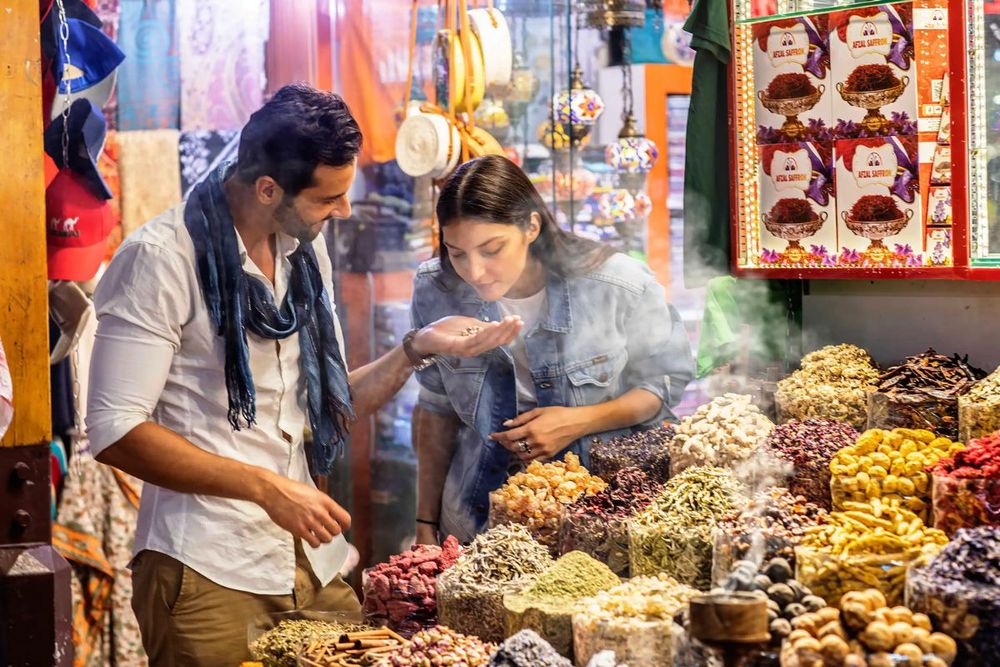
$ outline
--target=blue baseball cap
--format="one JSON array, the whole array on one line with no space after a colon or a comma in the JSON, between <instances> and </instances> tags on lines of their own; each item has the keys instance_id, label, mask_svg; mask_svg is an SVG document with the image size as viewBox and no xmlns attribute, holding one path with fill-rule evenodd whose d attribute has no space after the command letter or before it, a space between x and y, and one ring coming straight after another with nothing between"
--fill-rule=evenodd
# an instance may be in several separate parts
<instances>
[{"instance_id":1,"label":"blue baseball cap","mask_svg":"<svg viewBox=\"0 0 1000 667\"><path fill-rule=\"evenodd\" d=\"M71 106L68 121L68 165L63 164L62 142L63 124L63 116L58 116L46 129L44 135L44 147L46 152L60 169L68 168L79 175L94 196L104 200L112 198L111 192L99 171L98 162L106 140L106 125L104 117L100 110L87 99L76 99Z\"/></svg>"},{"instance_id":2,"label":"blue baseball cap","mask_svg":"<svg viewBox=\"0 0 1000 667\"><path fill-rule=\"evenodd\" d=\"M66 49L61 40L57 41L57 54L53 61L53 73L57 86L58 93L65 94L68 82L71 91L82 92L106 80L126 57L116 44L99 28L82 19L67 18L69 28L68 49L71 65L80 73L69 81L63 79L66 60Z\"/></svg>"}]
</instances>

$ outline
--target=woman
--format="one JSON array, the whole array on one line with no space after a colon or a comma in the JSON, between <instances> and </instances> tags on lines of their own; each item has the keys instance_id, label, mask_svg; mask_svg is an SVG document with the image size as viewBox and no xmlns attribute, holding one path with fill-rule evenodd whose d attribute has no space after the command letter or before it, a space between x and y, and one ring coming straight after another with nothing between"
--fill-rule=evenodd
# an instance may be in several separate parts
<instances>
[{"instance_id":1,"label":"woman","mask_svg":"<svg viewBox=\"0 0 1000 667\"><path fill-rule=\"evenodd\" d=\"M488 494L502 485L512 470L529 461L560 458L572 450L587 464L590 441L648 428L669 417L694 371L688 339L676 310L666 303L664 291L644 265L603 245L562 232L524 172L504 157L488 156L463 164L444 186L437 207L440 235L440 254L417 271L411 314L417 328L447 315L466 315L488 322L515 315L525 321L520 335L510 346L473 358L443 357L418 374L422 392L414 416L414 444L418 459L418 542L434 542L439 534L470 540L487 525Z\"/></svg>"}]
</instances>

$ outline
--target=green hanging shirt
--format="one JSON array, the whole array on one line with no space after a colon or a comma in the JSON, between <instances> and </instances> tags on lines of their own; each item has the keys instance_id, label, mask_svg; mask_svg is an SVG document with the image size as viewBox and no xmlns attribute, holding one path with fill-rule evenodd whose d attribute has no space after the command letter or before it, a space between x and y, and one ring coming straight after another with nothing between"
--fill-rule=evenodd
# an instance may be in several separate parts
<instances>
[{"instance_id":1,"label":"green hanging shirt","mask_svg":"<svg viewBox=\"0 0 1000 667\"><path fill-rule=\"evenodd\" d=\"M730 27L726 0L696 0L683 28L693 35L691 45L696 51L686 142L684 201L684 269L685 285L690 288L703 286L711 277L729 274L730 248L730 194L728 100L728 64L730 60Z\"/></svg>"}]
</instances>

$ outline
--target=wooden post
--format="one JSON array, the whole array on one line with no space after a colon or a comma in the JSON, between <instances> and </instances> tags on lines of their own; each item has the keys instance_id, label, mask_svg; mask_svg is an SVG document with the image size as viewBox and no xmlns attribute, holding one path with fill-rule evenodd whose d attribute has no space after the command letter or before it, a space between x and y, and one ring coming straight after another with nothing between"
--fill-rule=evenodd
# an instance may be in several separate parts
<instances>
[{"instance_id":1,"label":"wooden post","mask_svg":"<svg viewBox=\"0 0 1000 667\"><path fill-rule=\"evenodd\" d=\"M38 0L6 0L0 10L0 101L5 120L0 125L0 144L5 165L0 183L0 201L4 201L0 234L0 335L12 373L14 412L13 422L0 445L0 663L14 666L71 665L72 661L69 578L69 565L51 548L49 442L51 438L47 296L47 285L39 5Z\"/></svg>"}]
</instances>

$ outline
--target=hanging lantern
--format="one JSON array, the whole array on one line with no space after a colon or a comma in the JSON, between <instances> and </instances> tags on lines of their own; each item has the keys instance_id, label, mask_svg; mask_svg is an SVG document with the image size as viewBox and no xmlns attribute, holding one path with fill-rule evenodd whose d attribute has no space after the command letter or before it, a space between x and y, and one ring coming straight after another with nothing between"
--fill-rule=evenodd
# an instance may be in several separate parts
<instances>
[{"instance_id":1,"label":"hanging lantern","mask_svg":"<svg viewBox=\"0 0 1000 667\"><path fill-rule=\"evenodd\" d=\"M635 27L643 27L645 23L646 0L582 0L580 5L581 9L585 13L588 26L595 28Z\"/></svg>"},{"instance_id":2,"label":"hanging lantern","mask_svg":"<svg viewBox=\"0 0 1000 667\"><path fill-rule=\"evenodd\" d=\"M578 63L572 72L570 88L557 94L553 100L553 109L557 122L570 130L574 138L586 136L592 127L603 113L605 109L604 101L597 92L584 83L582 70Z\"/></svg>"},{"instance_id":3,"label":"hanging lantern","mask_svg":"<svg viewBox=\"0 0 1000 667\"><path fill-rule=\"evenodd\" d=\"M604 225L629 223L635 220L636 212L636 201L632 194L626 189L614 189L601 195L598 201L598 210L595 219L595 223Z\"/></svg>"},{"instance_id":4,"label":"hanging lantern","mask_svg":"<svg viewBox=\"0 0 1000 667\"><path fill-rule=\"evenodd\" d=\"M658 157L658 150L655 143L643 135L636 126L636 122L632 114L628 114L616 141L608 145L605 150L605 162L618 173L620 182L625 187L631 191L637 192L643 189L647 173L652 169Z\"/></svg>"},{"instance_id":5,"label":"hanging lantern","mask_svg":"<svg viewBox=\"0 0 1000 667\"><path fill-rule=\"evenodd\" d=\"M511 119L503 105L502 101L492 98L487 98L477 109L473 115L477 126L481 127L491 134L502 145L508 141L511 130Z\"/></svg>"}]
</instances>

